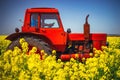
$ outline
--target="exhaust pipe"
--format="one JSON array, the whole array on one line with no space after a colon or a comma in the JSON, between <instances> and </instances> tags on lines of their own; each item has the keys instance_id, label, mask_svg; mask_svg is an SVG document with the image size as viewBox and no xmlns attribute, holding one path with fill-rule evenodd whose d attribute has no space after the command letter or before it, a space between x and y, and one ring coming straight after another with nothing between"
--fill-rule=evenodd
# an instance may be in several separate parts
<instances>
[{"instance_id":1,"label":"exhaust pipe","mask_svg":"<svg viewBox=\"0 0 120 80\"><path fill-rule=\"evenodd\" d=\"M84 37L85 41L89 41L90 35L90 26L88 22L89 13L86 17L86 20L84 26Z\"/></svg>"},{"instance_id":2,"label":"exhaust pipe","mask_svg":"<svg viewBox=\"0 0 120 80\"><path fill-rule=\"evenodd\" d=\"M84 53L87 53L85 52L89 53L90 51L90 42L89 44L90 38L90 26L88 22L89 13L86 17L86 20L84 26Z\"/></svg>"}]
</instances>

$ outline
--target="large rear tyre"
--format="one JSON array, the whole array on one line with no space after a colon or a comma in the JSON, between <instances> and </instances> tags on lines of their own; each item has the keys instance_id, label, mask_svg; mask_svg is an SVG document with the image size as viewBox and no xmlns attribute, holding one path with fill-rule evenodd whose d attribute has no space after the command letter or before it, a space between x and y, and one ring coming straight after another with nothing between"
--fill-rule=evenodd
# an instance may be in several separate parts
<instances>
[{"instance_id":1,"label":"large rear tyre","mask_svg":"<svg viewBox=\"0 0 120 80\"><path fill-rule=\"evenodd\" d=\"M41 50L44 50L49 56L51 53L52 49L51 49L49 44L45 42L41 39L33 37L23 37L28 44L29 46L28 45L29 49L32 47L38 47L36 48L40 51ZM7 49L9 49L13 50L15 46L19 47L20 49L20 43L19 42L20 38L15 39L17 40L12 41L10 45L9 45Z\"/></svg>"}]
</instances>

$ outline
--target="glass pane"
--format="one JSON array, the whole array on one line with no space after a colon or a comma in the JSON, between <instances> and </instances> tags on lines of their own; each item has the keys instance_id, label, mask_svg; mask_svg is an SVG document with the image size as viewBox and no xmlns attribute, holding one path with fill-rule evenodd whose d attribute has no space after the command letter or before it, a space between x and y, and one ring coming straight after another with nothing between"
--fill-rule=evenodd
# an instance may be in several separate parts
<instances>
[{"instance_id":1,"label":"glass pane","mask_svg":"<svg viewBox=\"0 0 120 80\"><path fill-rule=\"evenodd\" d=\"M34 13L35 14L31 14L31 27L38 27L38 14Z\"/></svg>"},{"instance_id":2,"label":"glass pane","mask_svg":"<svg viewBox=\"0 0 120 80\"><path fill-rule=\"evenodd\" d=\"M59 26L58 19L56 14L42 14L41 17L41 27L46 28L58 28Z\"/></svg>"}]
</instances>

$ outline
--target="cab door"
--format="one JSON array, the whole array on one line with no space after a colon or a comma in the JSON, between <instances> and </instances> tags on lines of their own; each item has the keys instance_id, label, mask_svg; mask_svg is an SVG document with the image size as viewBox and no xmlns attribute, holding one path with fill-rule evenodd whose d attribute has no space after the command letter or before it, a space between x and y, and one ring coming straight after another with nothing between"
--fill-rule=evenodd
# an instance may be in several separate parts
<instances>
[{"instance_id":1,"label":"cab door","mask_svg":"<svg viewBox=\"0 0 120 80\"><path fill-rule=\"evenodd\" d=\"M58 14L53 13L47 14L49 13L45 14L40 14L40 21L41 19L40 24L40 33L42 34L51 40L51 41L57 50L60 51L64 50L66 43L66 33L65 33L62 25Z\"/></svg>"},{"instance_id":2,"label":"cab door","mask_svg":"<svg viewBox=\"0 0 120 80\"><path fill-rule=\"evenodd\" d=\"M30 19L28 29L27 27L27 32L39 32L39 14L37 13L31 13L30 15Z\"/></svg>"}]
</instances>

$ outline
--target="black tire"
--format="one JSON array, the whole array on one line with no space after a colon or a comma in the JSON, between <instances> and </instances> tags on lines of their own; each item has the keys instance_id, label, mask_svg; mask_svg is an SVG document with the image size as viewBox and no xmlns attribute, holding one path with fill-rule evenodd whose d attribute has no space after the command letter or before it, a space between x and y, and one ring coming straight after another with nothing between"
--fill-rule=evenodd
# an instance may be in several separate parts
<instances>
[{"instance_id":1,"label":"black tire","mask_svg":"<svg viewBox=\"0 0 120 80\"><path fill-rule=\"evenodd\" d=\"M27 43L31 46L37 47L38 50L45 50L45 51L49 56L51 53L52 49L51 49L49 44L45 42L41 39L33 37L23 37ZM19 38L15 40L11 42L11 43L8 47L7 49L9 49L13 50L15 46L19 47L20 49L20 43L19 42L20 38Z\"/></svg>"}]
</instances>

